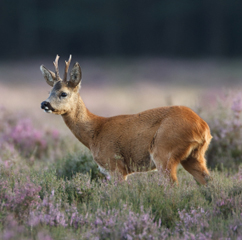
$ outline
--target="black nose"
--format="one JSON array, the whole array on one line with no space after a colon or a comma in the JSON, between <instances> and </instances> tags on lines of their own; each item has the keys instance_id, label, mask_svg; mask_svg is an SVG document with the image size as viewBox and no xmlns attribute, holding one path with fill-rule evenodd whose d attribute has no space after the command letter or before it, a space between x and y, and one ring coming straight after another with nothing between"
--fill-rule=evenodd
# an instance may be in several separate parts
<instances>
[{"instance_id":1,"label":"black nose","mask_svg":"<svg viewBox=\"0 0 242 240\"><path fill-rule=\"evenodd\" d=\"M48 107L48 102L44 101L41 103L41 109L45 109L45 107Z\"/></svg>"}]
</instances>

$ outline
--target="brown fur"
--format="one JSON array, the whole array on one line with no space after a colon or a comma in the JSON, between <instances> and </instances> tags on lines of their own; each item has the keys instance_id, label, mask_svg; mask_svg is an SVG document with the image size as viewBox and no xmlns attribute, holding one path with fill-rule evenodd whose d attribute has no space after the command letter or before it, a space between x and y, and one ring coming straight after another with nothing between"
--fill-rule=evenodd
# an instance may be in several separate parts
<instances>
[{"instance_id":1,"label":"brown fur","mask_svg":"<svg viewBox=\"0 0 242 240\"><path fill-rule=\"evenodd\" d=\"M206 122L190 109L186 107L182 106L162 107L145 111L137 114L127 115L122 115L106 118L97 116L91 113L85 106L79 94L80 81L76 77L72 77L75 72L81 76L76 63L71 73L71 78L69 82L62 81L56 82L48 99L47 99L55 111L52 113L61 114L66 124L73 133L91 152L94 159L101 168L106 170L112 176L118 175L122 179L126 179L127 176L135 172L143 172L156 169L165 173L173 182L177 182L176 170L179 163L201 184L205 184L209 174L204 156L206 150L211 140L210 129ZM59 94L64 91L68 93L68 98L64 99L58 98ZM45 79L52 74L45 73L46 69L41 69Z\"/></svg>"}]
</instances>

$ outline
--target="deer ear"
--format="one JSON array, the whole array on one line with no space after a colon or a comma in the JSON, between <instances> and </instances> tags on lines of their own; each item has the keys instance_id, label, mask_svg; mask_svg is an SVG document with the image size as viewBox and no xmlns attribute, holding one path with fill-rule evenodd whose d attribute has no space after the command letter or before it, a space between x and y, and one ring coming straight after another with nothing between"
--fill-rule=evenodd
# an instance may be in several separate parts
<instances>
[{"instance_id":1,"label":"deer ear","mask_svg":"<svg viewBox=\"0 0 242 240\"><path fill-rule=\"evenodd\" d=\"M70 80L68 82L68 86L72 87L76 87L81 81L82 75L81 69L79 63L75 63L75 64L71 71L70 76Z\"/></svg>"},{"instance_id":2,"label":"deer ear","mask_svg":"<svg viewBox=\"0 0 242 240\"><path fill-rule=\"evenodd\" d=\"M48 84L53 87L55 82L56 82L56 78L55 73L49 70L42 65L40 67L41 72L44 77L47 83Z\"/></svg>"}]
</instances>

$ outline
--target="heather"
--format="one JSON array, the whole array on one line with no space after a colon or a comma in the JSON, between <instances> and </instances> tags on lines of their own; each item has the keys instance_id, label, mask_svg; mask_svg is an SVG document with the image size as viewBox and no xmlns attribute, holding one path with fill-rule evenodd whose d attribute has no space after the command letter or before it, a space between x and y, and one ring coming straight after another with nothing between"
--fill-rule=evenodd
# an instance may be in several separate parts
<instances>
[{"instance_id":1,"label":"heather","mask_svg":"<svg viewBox=\"0 0 242 240\"><path fill-rule=\"evenodd\" d=\"M217 168L221 169L224 167L228 169L237 170L239 166L242 162L242 121L241 117L242 107L242 92L233 92L224 94L218 98L218 102L216 108L216 110L212 109L211 116L208 120L211 130L213 138L207 156L209 160L207 165L213 168L217 167Z\"/></svg>"},{"instance_id":2,"label":"heather","mask_svg":"<svg viewBox=\"0 0 242 240\"><path fill-rule=\"evenodd\" d=\"M30 118L23 117L19 114L12 114L2 107L0 107L0 149L5 153L0 155L6 158L14 154L16 159L19 154L19 157L23 157L29 161L35 161L35 159L41 160L48 159L53 159L57 157L60 153L61 146L63 145L63 140L60 138L58 129L48 129L36 128ZM55 151L52 150L54 147Z\"/></svg>"},{"instance_id":3,"label":"heather","mask_svg":"<svg viewBox=\"0 0 242 240\"><path fill-rule=\"evenodd\" d=\"M212 178L206 186L201 186L183 168L179 167L178 172L179 185L172 186L168 180L161 174L157 172L142 173L131 175L126 182L120 183L112 179L106 179L99 171L89 152L79 143L63 135L58 129L37 124L31 119L16 113L12 113L4 108L0 108L0 239L37 239L41 240L62 239L184 239L242 239L242 202L241 129L242 95L239 91L225 94L221 94L213 105L204 109L198 113L209 123L213 137L210 147L207 154L208 164Z\"/></svg>"}]
</instances>

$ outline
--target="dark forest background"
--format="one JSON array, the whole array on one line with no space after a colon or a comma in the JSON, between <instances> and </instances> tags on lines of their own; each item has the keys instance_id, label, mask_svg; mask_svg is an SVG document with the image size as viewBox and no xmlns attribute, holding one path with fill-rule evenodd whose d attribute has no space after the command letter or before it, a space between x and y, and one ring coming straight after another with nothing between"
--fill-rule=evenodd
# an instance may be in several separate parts
<instances>
[{"instance_id":1,"label":"dark forest background","mask_svg":"<svg viewBox=\"0 0 242 240\"><path fill-rule=\"evenodd\" d=\"M1 0L0 19L1 42L0 49L0 58L22 58L60 54L74 54L82 56L109 56L113 57L120 56L153 56L182 57L238 57L242 55L242 0L236 0L144 0L70 0L66 1L52 0Z\"/></svg>"}]
</instances>

